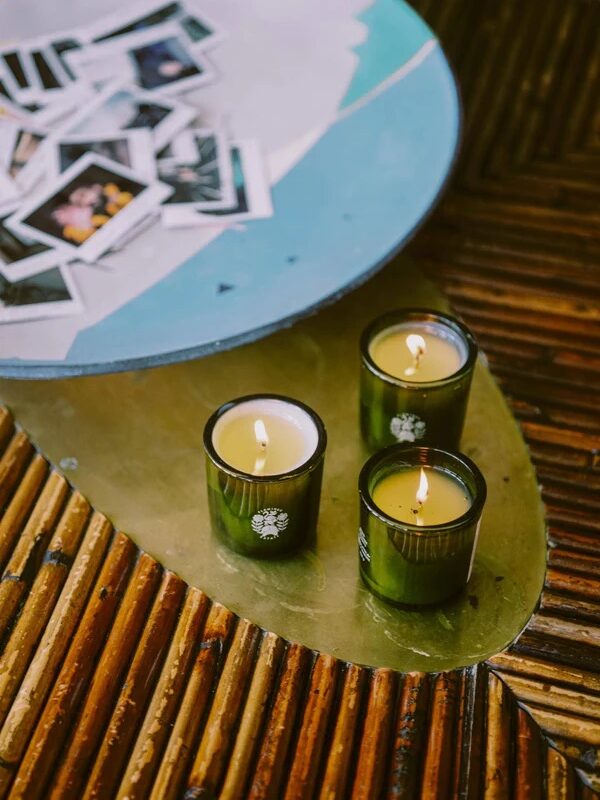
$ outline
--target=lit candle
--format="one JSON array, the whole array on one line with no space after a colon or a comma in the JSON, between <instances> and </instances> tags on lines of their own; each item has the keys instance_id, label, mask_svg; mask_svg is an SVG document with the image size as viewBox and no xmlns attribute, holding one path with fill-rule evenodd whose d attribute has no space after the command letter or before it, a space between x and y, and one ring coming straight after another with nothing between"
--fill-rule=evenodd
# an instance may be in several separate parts
<instances>
[{"instance_id":1,"label":"lit candle","mask_svg":"<svg viewBox=\"0 0 600 800\"><path fill-rule=\"evenodd\" d=\"M374 338L369 347L370 355L379 368L396 378L417 382L437 381L447 377L458 371L466 359L466 347L459 338L448 334L445 328L440 325L421 323L409 323L390 327L383 331Z\"/></svg>"},{"instance_id":2,"label":"lit candle","mask_svg":"<svg viewBox=\"0 0 600 800\"><path fill-rule=\"evenodd\" d=\"M416 605L436 603L456 593L467 583L472 566L481 516L486 496L485 480L474 463L464 455L432 448L401 446L396 445L377 453L364 465L359 482L361 513L359 540L360 571L365 583L379 597L399 604Z\"/></svg>"},{"instance_id":3,"label":"lit candle","mask_svg":"<svg viewBox=\"0 0 600 800\"><path fill-rule=\"evenodd\" d=\"M362 366L361 375L361 429L365 442L373 451L394 443L417 443L457 448L462 430L477 349L476 343L467 328L454 318L429 310L409 309L392 312L374 321L364 332L361 341Z\"/></svg>"},{"instance_id":4,"label":"lit candle","mask_svg":"<svg viewBox=\"0 0 600 800\"><path fill-rule=\"evenodd\" d=\"M274 395L262 395L241 398L225 404L215 412L205 427L204 442L207 459L207 473L209 504L213 529L233 549L248 555L267 556L289 552L314 538L319 501L326 436L323 424L315 412L297 401Z\"/></svg>"},{"instance_id":5,"label":"lit candle","mask_svg":"<svg viewBox=\"0 0 600 800\"><path fill-rule=\"evenodd\" d=\"M224 461L239 471L254 475L274 475L288 472L303 463L315 450L317 443L317 431L312 418L297 405L270 398L261 397L235 405L219 418L212 433L212 440L215 448Z\"/></svg>"},{"instance_id":6,"label":"lit candle","mask_svg":"<svg viewBox=\"0 0 600 800\"><path fill-rule=\"evenodd\" d=\"M440 524L452 521L463 515L471 507L471 501L464 485L446 472L425 467L404 470L388 475L377 484L373 493L373 501L382 511L398 521L411 523L421 527Z\"/></svg>"}]
</instances>

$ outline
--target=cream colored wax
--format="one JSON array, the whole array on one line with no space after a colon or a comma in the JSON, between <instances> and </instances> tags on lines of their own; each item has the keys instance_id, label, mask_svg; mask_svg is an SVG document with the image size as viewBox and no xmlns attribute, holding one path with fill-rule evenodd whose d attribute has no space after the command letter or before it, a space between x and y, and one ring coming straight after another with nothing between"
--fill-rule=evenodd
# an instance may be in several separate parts
<instances>
[{"instance_id":1,"label":"cream colored wax","mask_svg":"<svg viewBox=\"0 0 600 800\"><path fill-rule=\"evenodd\" d=\"M315 451L318 437L315 425L309 415L297 406L282 401L267 398L244 402L232 408L219 419L213 431L213 445L219 456L228 464L238 470L253 475L275 475L290 472L306 462Z\"/></svg>"},{"instance_id":2,"label":"cream colored wax","mask_svg":"<svg viewBox=\"0 0 600 800\"><path fill-rule=\"evenodd\" d=\"M370 356L379 368L395 378L416 382L425 382L443 379L457 372L465 361L466 353L459 346L455 338L443 335L443 329L439 325L439 334L435 332L436 326L412 323L390 327L375 336L369 347Z\"/></svg>"},{"instance_id":3,"label":"cream colored wax","mask_svg":"<svg viewBox=\"0 0 600 800\"><path fill-rule=\"evenodd\" d=\"M442 524L459 518L471 507L471 500L464 485L446 472L432 468L411 467L388 475L377 484L372 494L373 500L379 509L391 517L400 521L422 526ZM422 473L426 482L424 491ZM419 491L421 487L420 502Z\"/></svg>"}]
</instances>

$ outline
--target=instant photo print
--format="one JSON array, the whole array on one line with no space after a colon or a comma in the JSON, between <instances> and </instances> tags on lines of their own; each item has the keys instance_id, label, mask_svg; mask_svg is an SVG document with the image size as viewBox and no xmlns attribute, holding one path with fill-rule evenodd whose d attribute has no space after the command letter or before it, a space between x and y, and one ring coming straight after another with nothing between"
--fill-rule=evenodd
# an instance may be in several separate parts
<instances>
[{"instance_id":1,"label":"instant photo print","mask_svg":"<svg viewBox=\"0 0 600 800\"><path fill-rule=\"evenodd\" d=\"M199 52L193 51L176 25L163 25L144 31L117 38L73 52L67 58L72 69L81 79L98 86L115 79L122 78L138 85L143 91L169 93L187 91L210 82L215 79L215 71L209 61Z\"/></svg>"},{"instance_id":2,"label":"instant photo print","mask_svg":"<svg viewBox=\"0 0 600 800\"><path fill-rule=\"evenodd\" d=\"M173 192L171 187L159 182L152 182L116 163L92 154L87 154L75 162L52 187L29 202L5 223L18 235L29 236L49 245L71 257L92 262L109 249L113 243L150 213Z\"/></svg>"},{"instance_id":3,"label":"instant photo print","mask_svg":"<svg viewBox=\"0 0 600 800\"><path fill-rule=\"evenodd\" d=\"M49 317L58 317L81 313L82 307L80 298L69 268L60 263L32 276L13 282L0 275L0 322L20 322Z\"/></svg>"},{"instance_id":4,"label":"instant photo print","mask_svg":"<svg viewBox=\"0 0 600 800\"><path fill-rule=\"evenodd\" d=\"M118 163L151 180L156 179L156 162L154 156L152 136L149 131L142 129L134 129L111 134L98 135L91 138L87 136L68 135L60 139L54 139L51 143L52 147L49 157L51 164L51 172L55 175L62 174L80 158L87 153L92 153Z\"/></svg>"}]
</instances>

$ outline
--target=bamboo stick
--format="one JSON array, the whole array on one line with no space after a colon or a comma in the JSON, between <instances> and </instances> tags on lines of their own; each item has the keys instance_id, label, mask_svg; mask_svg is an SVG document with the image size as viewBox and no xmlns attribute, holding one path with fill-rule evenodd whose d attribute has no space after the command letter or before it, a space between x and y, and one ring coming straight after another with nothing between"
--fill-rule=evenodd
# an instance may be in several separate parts
<instances>
[{"instance_id":1,"label":"bamboo stick","mask_svg":"<svg viewBox=\"0 0 600 800\"><path fill-rule=\"evenodd\" d=\"M150 796L152 800L171 800L178 797L189 765L190 754L196 742L210 699L211 694L227 649L227 643L235 621L234 614L216 602L209 612L199 649L175 723Z\"/></svg>"},{"instance_id":2,"label":"bamboo stick","mask_svg":"<svg viewBox=\"0 0 600 800\"><path fill-rule=\"evenodd\" d=\"M471 731L465 729L465 718L468 712L467 706L468 700L473 698L469 696L469 689L467 679L467 670L460 670L459 675L459 681L457 691L457 705L455 729L455 741L454 745L455 751L452 770L452 780L450 790L450 796L453 797L459 796L459 787L461 779L464 780L464 768L469 765L463 765L465 743L465 739Z\"/></svg>"},{"instance_id":3,"label":"bamboo stick","mask_svg":"<svg viewBox=\"0 0 600 800\"><path fill-rule=\"evenodd\" d=\"M82 792L82 784L96 749L101 740L115 701L121 679L124 675L136 646L158 587L162 570L158 562L146 553L142 553L134 569L94 674L82 708L76 720L73 734L62 758L62 762L51 784L50 800L67 799L80 800Z\"/></svg>"},{"instance_id":4,"label":"bamboo stick","mask_svg":"<svg viewBox=\"0 0 600 800\"><path fill-rule=\"evenodd\" d=\"M511 765L510 761L511 741L511 710L504 684L491 672L488 677L487 722L487 731L485 759L485 781L484 796L485 800L504 800L510 797L511 788L510 783Z\"/></svg>"},{"instance_id":5,"label":"bamboo stick","mask_svg":"<svg viewBox=\"0 0 600 800\"><path fill-rule=\"evenodd\" d=\"M247 780L267 709L267 705L272 692L283 648L283 640L273 633L265 632L263 637L233 751L228 763L226 777L219 795L220 800L236 800L244 796Z\"/></svg>"},{"instance_id":6,"label":"bamboo stick","mask_svg":"<svg viewBox=\"0 0 600 800\"><path fill-rule=\"evenodd\" d=\"M562 595L556 595L549 591L545 591L540 598L540 611L548 613L552 613L563 616L569 616L596 623L600 623L600 602L589 601L571 597L566 597Z\"/></svg>"},{"instance_id":7,"label":"bamboo stick","mask_svg":"<svg viewBox=\"0 0 600 800\"><path fill-rule=\"evenodd\" d=\"M26 472L0 521L0 569L4 569L16 542L23 524L35 501L48 470L48 466L44 458L37 453L33 458Z\"/></svg>"},{"instance_id":8,"label":"bamboo stick","mask_svg":"<svg viewBox=\"0 0 600 800\"><path fill-rule=\"evenodd\" d=\"M485 717L485 699L488 671L482 663L461 670L460 683L457 702L458 708L456 732L457 738L455 749L456 753L451 797L459 797L463 800L479 800L481 793L481 767L483 760Z\"/></svg>"},{"instance_id":9,"label":"bamboo stick","mask_svg":"<svg viewBox=\"0 0 600 800\"><path fill-rule=\"evenodd\" d=\"M584 623L581 619L570 620L566 620L560 617L543 616L538 614L532 617L528 624L528 630L556 637L564 638L572 641L576 641L596 647L600 647L600 626L594 625L590 623Z\"/></svg>"},{"instance_id":10,"label":"bamboo stick","mask_svg":"<svg viewBox=\"0 0 600 800\"><path fill-rule=\"evenodd\" d=\"M84 539L39 645L16 698L0 731L0 797L4 797L14 775L14 770L23 754L50 689L70 642L109 541L112 528L104 516L95 511L90 522Z\"/></svg>"},{"instance_id":11,"label":"bamboo stick","mask_svg":"<svg viewBox=\"0 0 600 800\"><path fill-rule=\"evenodd\" d=\"M12 433L14 429L14 424L12 416L6 407L0 407L0 448L4 447Z\"/></svg>"},{"instance_id":12,"label":"bamboo stick","mask_svg":"<svg viewBox=\"0 0 600 800\"><path fill-rule=\"evenodd\" d=\"M118 533L105 561L85 611L39 721L17 773L11 795L12 800L35 800L43 796L56 758L73 722L87 687L97 659L125 588L136 554L136 548L128 537Z\"/></svg>"},{"instance_id":13,"label":"bamboo stick","mask_svg":"<svg viewBox=\"0 0 600 800\"><path fill-rule=\"evenodd\" d=\"M458 682L458 674L453 672L446 672L438 675L435 680L432 691L428 739L424 757L421 796L423 800L441 800L447 796L451 785L451 773L453 754L453 734L455 729Z\"/></svg>"},{"instance_id":14,"label":"bamboo stick","mask_svg":"<svg viewBox=\"0 0 600 800\"><path fill-rule=\"evenodd\" d=\"M172 572L166 571L142 637L105 734L83 796L87 800L93 798L100 799L114 796L129 750L168 648L186 586L184 582Z\"/></svg>"},{"instance_id":15,"label":"bamboo stick","mask_svg":"<svg viewBox=\"0 0 600 800\"><path fill-rule=\"evenodd\" d=\"M597 669L598 661L598 648L581 642L564 638L554 637L545 633L540 634L526 628L512 646L514 652L537 657L543 657L550 661L567 664L580 667L586 671Z\"/></svg>"},{"instance_id":16,"label":"bamboo stick","mask_svg":"<svg viewBox=\"0 0 600 800\"><path fill-rule=\"evenodd\" d=\"M68 485L64 477L52 471L44 487L2 576L0 583L0 637L5 633L17 609L19 603L40 565L44 550L62 507L68 491Z\"/></svg>"},{"instance_id":17,"label":"bamboo stick","mask_svg":"<svg viewBox=\"0 0 600 800\"><path fill-rule=\"evenodd\" d=\"M544 731L546 735L586 742L587 746L600 747L600 727L598 720L579 715L570 715L528 704L527 709L535 721Z\"/></svg>"},{"instance_id":18,"label":"bamboo stick","mask_svg":"<svg viewBox=\"0 0 600 800\"><path fill-rule=\"evenodd\" d=\"M285 800L301 800L305 798L314 797L316 784L320 766L323 759L324 740L334 698L339 668L339 662L330 655L318 654L312 670L306 703L298 737L294 750L294 756L291 766L285 794Z\"/></svg>"},{"instance_id":19,"label":"bamboo stick","mask_svg":"<svg viewBox=\"0 0 600 800\"><path fill-rule=\"evenodd\" d=\"M574 800L577 795L575 785L575 780L573 772L565 758L554 748L549 746L547 750L546 796L547 800Z\"/></svg>"},{"instance_id":20,"label":"bamboo stick","mask_svg":"<svg viewBox=\"0 0 600 800\"><path fill-rule=\"evenodd\" d=\"M510 674L524 675L551 684L556 684L560 683L582 688L592 692L600 692L600 675L591 671L587 671L571 665L560 665L537 658L526 657L519 654L508 651L492 657L488 662L493 668L504 676L504 671L508 672L507 680L511 679Z\"/></svg>"},{"instance_id":21,"label":"bamboo stick","mask_svg":"<svg viewBox=\"0 0 600 800\"><path fill-rule=\"evenodd\" d=\"M197 796L201 797L215 795L220 784L226 761L234 740L236 723L239 715L248 681L252 674L253 661L259 637L259 629L243 618L237 625L219 681L188 781L188 794L192 797Z\"/></svg>"},{"instance_id":22,"label":"bamboo stick","mask_svg":"<svg viewBox=\"0 0 600 800\"><path fill-rule=\"evenodd\" d=\"M529 716L522 708L517 708L516 762L516 768L514 772L513 791L514 800L542 800L544 792L544 766L543 762L540 732Z\"/></svg>"},{"instance_id":23,"label":"bamboo stick","mask_svg":"<svg viewBox=\"0 0 600 800\"><path fill-rule=\"evenodd\" d=\"M362 695L367 676L367 670L351 663L346 669L335 725L329 747L329 751L320 793L320 800L335 800L339 797L344 797L351 778L351 760L358 731L358 722L360 711Z\"/></svg>"},{"instance_id":24,"label":"bamboo stick","mask_svg":"<svg viewBox=\"0 0 600 800\"><path fill-rule=\"evenodd\" d=\"M352 800L368 800L381 795L387 770L387 754L389 738L394 717L397 675L392 669L382 668L374 671L370 683L368 701L352 792Z\"/></svg>"},{"instance_id":25,"label":"bamboo stick","mask_svg":"<svg viewBox=\"0 0 600 800\"><path fill-rule=\"evenodd\" d=\"M48 547L42 566L35 580L30 593L0 659L0 725L4 722L20 683L28 667L38 641L52 612L80 543L90 510L89 502L76 491L71 497Z\"/></svg>"},{"instance_id":26,"label":"bamboo stick","mask_svg":"<svg viewBox=\"0 0 600 800\"><path fill-rule=\"evenodd\" d=\"M289 747L301 703L306 669L309 662L310 652L299 644L290 644L288 648L283 662L281 675L263 736L255 770L247 796L251 800L278 800L282 797L281 784Z\"/></svg>"},{"instance_id":27,"label":"bamboo stick","mask_svg":"<svg viewBox=\"0 0 600 800\"><path fill-rule=\"evenodd\" d=\"M163 750L174 721L196 650L196 644L200 635L209 604L208 598L198 589L190 588L187 593L183 608L157 685L140 730L117 795L120 800L137 800L148 797L152 781L161 761Z\"/></svg>"},{"instance_id":28,"label":"bamboo stick","mask_svg":"<svg viewBox=\"0 0 600 800\"><path fill-rule=\"evenodd\" d=\"M13 489L19 480L23 471L33 452L33 447L25 433L21 431L17 431L14 435L0 460L0 509L3 509Z\"/></svg>"},{"instance_id":29,"label":"bamboo stick","mask_svg":"<svg viewBox=\"0 0 600 800\"><path fill-rule=\"evenodd\" d=\"M429 689L428 676L423 673L409 673L404 677L396 719L396 724L390 768L390 777L386 795L389 800L410 800L418 795L423 745L427 730L427 714L429 706Z\"/></svg>"},{"instance_id":30,"label":"bamboo stick","mask_svg":"<svg viewBox=\"0 0 600 800\"><path fill-rule=\"evenodd\" d=\"M597 695L586 692L583 687L579 690L566 688L514 675L507 674L502 676L503 680L520 701L541 706L575 715L581 714L585 716L594 718L600 722L600 699Z\"/></svg>"}]
</instances>

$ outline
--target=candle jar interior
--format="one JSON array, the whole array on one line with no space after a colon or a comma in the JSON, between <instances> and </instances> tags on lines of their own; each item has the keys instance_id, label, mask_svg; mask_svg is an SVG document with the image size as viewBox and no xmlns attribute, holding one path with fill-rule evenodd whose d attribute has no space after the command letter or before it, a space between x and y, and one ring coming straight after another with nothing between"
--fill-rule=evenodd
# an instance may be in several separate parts
<instances>
[{"instance_id":1,"label":"candle jar interior","mask_svg":"<svg viewBox=\"0 0 600 800\"><path fill-rule=\"evenodd\" d=\"M410 335L417 334L427 336L430 342L436 339L444 346L445 353L451 356L451 366L447 368L445 364L438 364L440 372L434 379L442 379L453 374L461 368L467 359L468 351L465 340L450 326L437 322L416 320L398 323L382 330L371 338L368 347L369 355L379 367L393 377L412 382L422 383L428 380L420 375L421 370L417 368L411 372L405 369L413 358L407 344L397 353L398 338L404 343ZM423 363L430 357L429 349L425 349L419 358Z\"/></svg>"},{"instance_id":2,"label":"candle jar interior","mask_svg":"<svg viewBox=\"0 0 600 800\"><path fill-rule=\"evenodd\" d=\"M468 581L472 565L486 492L485 481L478 468L466 456L433 448L392 446L372 457L364 466L359 479L360 507L359 553L361 576L371 591L381 598L399 605L427 605L441 602L460 591ZM391 474L407 468L424 465L444 472L461 482L470 496L471 506L462 517L437 525L421 527L394 519L376 506L372 498L373 491L379 482Z\"/></svg>"},{"instance_id":3,"label":"candle jar interior","mask_svg":"<svg viewBox=\"0 0 600 800\"><path fill-rule=\"evenodd\" d=\"M318 429L312 417L301 406L273 397L259 397L231 403L216 418L211 437L212 445L223 460L240 471L250 474L260 474L254 470L258 456L266 461L261 473L271 475L286 473L297 468L307 461L316 450L318 443ZM262 437L257 435L254 424L259 420L263 431ZM259 441L263 436L265 441Z\"/></svg>"}]
</instances>

